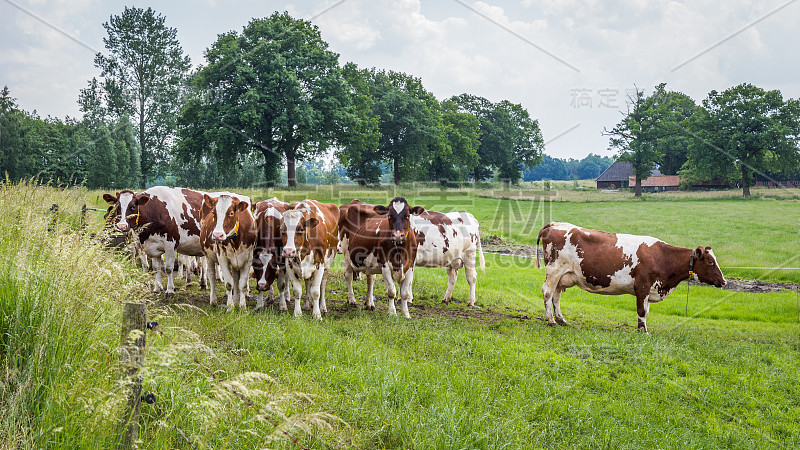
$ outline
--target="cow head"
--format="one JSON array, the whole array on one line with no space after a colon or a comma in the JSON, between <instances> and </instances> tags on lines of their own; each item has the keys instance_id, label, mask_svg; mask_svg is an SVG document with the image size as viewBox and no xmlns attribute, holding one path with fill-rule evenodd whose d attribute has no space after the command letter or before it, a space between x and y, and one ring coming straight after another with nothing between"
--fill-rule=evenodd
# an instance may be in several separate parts
<instances>
[{"instance_id":1,"label":"cow head","mask_svg":"<svg viewBox=\"0 0 800 450\"><path fill-rule=\"evenodd\" d=\"M113 223L115 228L122 232L126 232L143 224L140 218L140 207L146 204L150 199L149 193L138 193L128 190L124 190L113 195L107 193L103 195L103 199L114 208L106 213L106 222Z\"/></svg>"},{"instance_id":2,"label":"cow head","mask_svg":"<svg viewBox=\"0 0 800 450\"><path fill-rule=\"evenodd\" d=\"M277 259L274 252L262 247L255 247L254 252L252 265L254 272L254 276L257 281L257 290L261 291L265 291L270 284L274 281L274 276L278 270Z\"/></svg>"},{"instance_id":3,"label":"cow head","mask_svg":"<svg viewBox=\"0 0 800 450\"><path fill-rule=\"evenodd\" d=\"M214 198L204 193L204 200L202 208L202 213L205 220L212 220L215 225L211 234L212 240L219 241L223 241L235 237L239 231L239 212L246 211L249 207L249 203L227 195L222 195L218 198Z\"/></svg>"},{"instance_id":4,"label":"cow head","mask_svg":"<svg viewBox=\"0 0 800 450\"><path fill-rule=\"evenodd\" d=\"M717 260L711 248L712 247L697 247L693 252L694 259L693 270L696 280L719 287L724 286L727 282L718 265Z\"/></svg>"},{"instance_id":5,"label":"cow head","mask_svg":"<svg viewBox=\"0 0 800 450\"><path fill-rule=\"evenodd\" d=\"M301 250L307 245L308 237L308 230L312 229L319 224L319 220L314 217L307 217L308 213L300 210L290 210L283 213L283 223L281 227L281 236L283 247L283 256L291 258L299 255Z\"/></svg>"},{"instance_id":6,"label":"cow head","mask_svg":"<svg viewBox=\"0 0 800 450\"><path fill-rule=\"evenodd\" d=\"M410 229L410 217L412 214L417 215L424 213L425 209L421 206L409 207L408 203L405 198L399 197L395 197L389 204L389 206L377 205L372 209L379 215L387 215L391 229L392 238L396 244L403 244L408 236Z\"/></svg>"}]
</instances>

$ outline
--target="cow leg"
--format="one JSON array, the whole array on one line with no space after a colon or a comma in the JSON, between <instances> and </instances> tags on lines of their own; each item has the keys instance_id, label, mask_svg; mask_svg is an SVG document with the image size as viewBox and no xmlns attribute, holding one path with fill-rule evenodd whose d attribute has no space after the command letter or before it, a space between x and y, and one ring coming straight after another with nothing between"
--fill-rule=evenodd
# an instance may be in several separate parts
<instances>
[{"instance_id":1,"label":"cow leg","mask_svg":"<svg viewBox=\"0 0 800 450\"><path fill-rule=\"evenodd\" d=\"M292 296L294 300L294 317L302 317L301 299L302 291L301 280L297 276L294 270L289 270L288 276L290 280L292 291Z\"/></svg>"},{"instance_id":2,"label":"cow leg","mask_svg":"<svg viewBox=\"0 0 800 450\"><path fill-rule=\"evenodd\" d=\"M245 264L244 267L240 268L238 274L239 274L238 283L238 291L239 307L246 310L246 301L248 290L249 290L250 268L248 264Z\"/></svg>"},{"instance_id":3,"label":"cow leg","mask_svg":"<svg viewBox=\"0 0 800 450\"><path fill-rule=\"evenodd\" d=\"M475 254L470 255L468 254L465 260L464 265L465 273L467 281L469 286L470 292L469 296L468 307L475 307L476 295L477 272L475 266Z\"/></svg>"},{"instance_id":4,"label":"cow leg","mask_svg":"<svg viewBox=\"0 0 800 450\"><path fill-rule=\"evenodd\" d=\"M276 279L277 283L277 287L279 292L279 311L287 311L286 296L288 292L287 279L286 270L281 270L278 274Z\"/></svg>"},{"instance_id":5,"label":"cow leg","mask_svg":"<svg viewBox=\"0 0 800 450\"><path fill-rule=\"evenodd\" d=\"M233 290L236 283L232 273L229 261L224 257L219 259L218 264L218 268L223 280L226 290L227 300L226 304L230 312L235 304L234 294Z\"/></svg>"},{"instance_id":6,"label":"cow leg","mask_svg":"<svg viewBox=\"0 0 800 450\"><path fill-rule=\"evenodd\" d=\"M374 283L375 275L371 274L366 274L367 282L367 287L368 289L367 294L367 298L365 302L365 310L375 310L373 287L374 289Z\"/></svg>"},{"instance_id":7,"label":"cow leg","mask_svg":"<svg viewBox=\"0 0 800 450\"><path fill-rule=\"evenodd\" d=\"M159 293L162 287L161 275L162 269L162 260L160 256L156 257L151 257L151 266L154 271L154 278L153 293Z\"/></svg>"},{"instance_id":8,"label":"cow leg","mask_svg":"<svg viewBox=\"0 0 800 450\"><path fill-rule=\"evenodd\" d=\"M306 294L304 303L303 308L305 310L310 310L312 309L311 305L310 292L312 278L306 279L305 280L305 292Z\"/></svg>"},{"instance_id":9,"label":"cow leg","mask_svg":"<svg viewBox=\"0 0 800 450\"><path fill-rule=\"evenodd\" d=\"M389 302L389 306L388 311L390 316L396 316L397 314L395 306L395 298L397 293L392 275L392 269L389 264L385 264L382 268L382 276L383 276L387 291L387 295Z\"/></svg>"},{"instance_id":10,"label":"cow leg","mask_svg":"<svg viewBox=\"0 0 800 450\"><path fill-rule=\"evenodd\" d=\"M448 286L442 303L449 303L452 299L452 293L456 284L458 276L458 269L447 267L448 281Z\"/></svg>"},{"instance_id":11,"label":"cow leg","mask_svg":"<svg viewBox=\"0 0 800 450\"><path fill-rule=\"evenodd\" d=\"M322 319L320 304L321 288L325 274L324 266L318 265L317 269L311 279L310 278L307 282L308 287L309 285L307 298L311 301L312 309L312 316L313 318L321 321Z\"/></svg>"},{"instance_id":12,"label":"cow leg","mask_svg":"<svg viewBox=\"0 0 800 450\"><path fill-rule=\"evenodd\" d=\"M412 296L412 291L414 271L413 265L406 273L404 277L400 282L400 292L401 308L401 312L404 318L409 319L411 318L408 308L408 301Z\"/></svg>"},{"instance_id":13,"label":"cow leg","mask_svg":"<svg viewBox=\"0 0 800 450\"><path fill-rule=\"evenodd\" d=\"M345 259L345 265L344 276L346 281L347 287L347 293L348 303L352 305L357 305L353 289L354 272L351 266L350 266Z\"/></svg>"},{"instance_id":14,"label":"cow leg","mask_svg":"<svg viewBox=\"0 0 800 450\"><path fill-rule=\"evenodd\" d=\"M215 290L216 282L216 271L217 273L216 263L209 258L206 258L206 272L205 274L208 281L210 300L210 306L216 306L218 304Z\"/></svg>"},{"instance_id":15,"label":"cow leg","mask_svg":"<svg viewBox=\"0 0 800 450\"><path fill-rule=\"evenodd\" d=\"M637 294L637 302L638 324L638 330L642 331L646 333L648 332L646 324L646 319L649 312L649 302L647 296L643 297Z\"/></svg>"},{"instance_id":16,"label":"cow leg","mask_svg":"<svg viewBox=\"0 0 800 450\"><path fill-rule=\"evenodd\" d=\"M199 286L200 290L205 290L207 286L206 278L207 270L207 262L205 257L198 257L199 279Z\"/></svg>"},{"instance_id":17,"label":"cow leg","mask_svg":"<svg viewBox=\"0 0 800 450\"><path fill-rule=\"evenodd\" d=\"M558 288L558 283L561 276L557 276L548 274L542 288L544 302L545 316L549 325L555 325L556 321L554 320L552 306L553 298Z\"/></svg>"},{"instance_id":18,"label":"cow leg","mask_svg":"<svg viewBox=\"0 0 800 450\"><path fill-rule=\"evenodd\" d=\"M553 308L555 312L555 321L560 325L567 326L568 324L566 320L563 317L560 307L560 299L561 293L566 290L559 286L553 294L552 299Z\"/></svg>"},{"instance_id":19,"label":"cow leg","mask_svg":"<svg viewBox=\"0 0 800 450\"><path fill-rule=\"evenodd\" d=\"M320 311L327 314L328 313L325 296L326 285L327 285L329 275L328 268L323 268L323 276L321 281L320 290Z\"/></svg>"},{"instance_id":20,"label":"cow leg","mask_svg":"<svg viewBox=\"0 0 800 450\"><path fill-rule=\"evenodd\" d=\"M166 297L173 297L175 292L174 286L173 275L174 268L176 259L176 252L174 246L170 245L167 245L165 251L165 270L167 277L167 284Z\"/></svg>"}]
</instances>

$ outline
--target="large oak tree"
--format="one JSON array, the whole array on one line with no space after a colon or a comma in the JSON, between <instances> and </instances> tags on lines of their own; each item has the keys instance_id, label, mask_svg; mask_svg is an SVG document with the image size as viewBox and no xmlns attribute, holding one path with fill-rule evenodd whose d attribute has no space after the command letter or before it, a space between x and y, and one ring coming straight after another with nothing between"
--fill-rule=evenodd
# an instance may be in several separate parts
<instances>
[{"instance_id":1,"label":"large oak tree","mask_svg":"<svg viewBox=\"0 0 800 450\"><path fill-rule=\"evenodd\" d=\"M221 35L205 52L207 64L194 75L195 96L186 103L180 119L181 153L199 158L207 152L214 152L216 159L224 164L235 165L241 156L257 152L263 157L266 180L272 182L278 181L278 170L282 161L286 162L289 186L296 186L295 162L324 152L354 131L357 119L353 111L349 92L338 63L338 55L328 49L328 44L322 40L318 28L307 21L293 18L287 13L275 13L268 18L252 20L240 33L232 31Z\"/></svg>"}]
</instances>

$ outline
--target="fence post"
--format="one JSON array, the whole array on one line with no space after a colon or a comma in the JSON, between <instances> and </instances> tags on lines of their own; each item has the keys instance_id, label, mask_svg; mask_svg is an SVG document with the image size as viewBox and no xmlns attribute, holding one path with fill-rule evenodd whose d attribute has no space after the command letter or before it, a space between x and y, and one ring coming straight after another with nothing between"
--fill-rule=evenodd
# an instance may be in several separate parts
<instances>
[{"instance_id":1,"label":"fence post","mask_svg":"<svg viewBox=\"0 0 800 450\"><path fill-rule=\"evenodd\" d=\"M81 209L80 227L81 231L85 231L88 225L86 220L87 212L87 205L85 204L84 203Z\"/></svg>"},{"instance_id":2,"label":"fence post","mask_svg":"<svg viewBox=\"0 0 800 450\"><path fill-rule=\"evenodd\" d=\"M122 325L120 357L122 384L127 396L127 402L124 414L121 419L119 425L121 437L119 449L132 449L138 437L139 429L139 418L142 390L142 379L139 373L142 364L145 344L147 317L145 303L139 303L125 302L124 307Z\"/></svg>"},{"instance_id":3,"label":"fence post","mask_svg":"<svg viewBox=\"0 0 800 450\"><path fill-rule=\"evenodd\" d=\"M59 217L59 208L58 204L52 204L51 208L50 209L51 213L53 213L53 218L51 224L51 225L48 229L48 231L52 233L56 233L57 231L58 221Z\"/></svg>"}]
</instances>

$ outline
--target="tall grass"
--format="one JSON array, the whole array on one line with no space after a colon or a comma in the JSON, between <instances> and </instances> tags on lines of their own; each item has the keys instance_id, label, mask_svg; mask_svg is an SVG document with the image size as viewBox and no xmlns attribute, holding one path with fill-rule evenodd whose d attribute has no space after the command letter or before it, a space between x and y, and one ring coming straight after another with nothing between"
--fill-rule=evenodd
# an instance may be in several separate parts
<instances>
[{"instance_id":1,"label":"tall grass","mask_svg":"<svg viewBox=\"0 0 800 450\"><path fill-rule=\"evenodd\" d=\"M116 254L103 247L102 240L80 230L80 209L88 195L84 188L61 190L32 183L0 184L0 448L114 448L121 434L118 428L127 399L126 387L120 376L119 353L122 305L126 301L149 301L144 284L149 275L134 268L125 254ZM144 367L141 373L145 392L157 392L158 408L143 404L139 445L157 448L188 446L174 426L203 448L290 446L289 435L307 435L317 428L330 429L338 420L335 416L310 410L311 397L283 387L271 376L245 368L231 371L232 363L202 342L197 335L182 328L179 321L160 335L149 335ZM168 321L175 311L150 302L148 307L151 318ZM49 207L56 202L63 213L56 228ZM219 384L193 360L196 356L222 380ZM232 390L246 397L256 408L249 408Z\"/></svg>"},{"instance_id":2,"label":"tall grass","mask_svg":"<svg viewBox=\"0 0 800 450\"><path fill-rule=\"evenodd\" d=\"M31 183L0 184L0 338L0 442L10 447L43 447L57 444L80 447L105 447L113 444L113 425L120 405L115 372L120 329L117 324L122 300L133 298L139 287L138 278L121 259L104 250L101 245L76 231L78 220L65 213L54 232L47 231L52 225L52 215L47 212L51 204L58 203L62 211L79 211L85 194L84 189L58 190Z\"/></svg>"}]
</instances>

